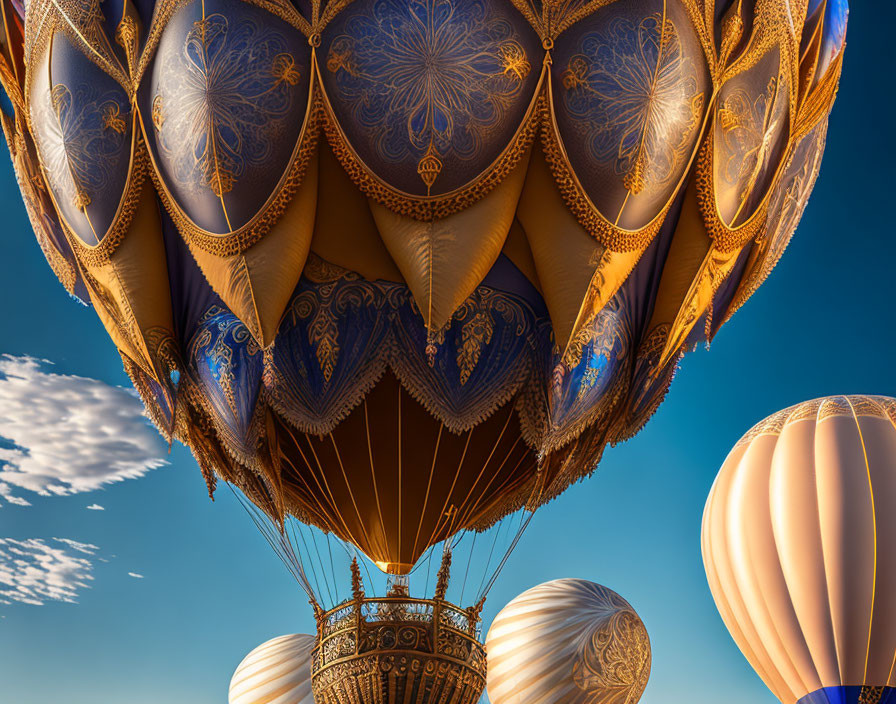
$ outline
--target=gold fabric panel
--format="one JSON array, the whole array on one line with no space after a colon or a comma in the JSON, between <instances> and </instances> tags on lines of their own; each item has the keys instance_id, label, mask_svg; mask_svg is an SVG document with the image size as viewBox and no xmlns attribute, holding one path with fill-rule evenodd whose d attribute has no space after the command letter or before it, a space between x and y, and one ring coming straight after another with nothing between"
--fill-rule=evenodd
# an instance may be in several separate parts
<instances>
[{"instance_id":1,"label":"gold fabric panel","mask_svg":"<svg viewBox=\"0 0 896 704\"><path fill-rule=\"evenodd\" d=\"M108 257L98 257L94 262L87 262L84 256L80 257L82 272L92 300L100 318L116 345L146 372L164 387L168 385L167 374L173 361L168 359L166 365L161 364L160 355L162 345L173 337L170 290L164 244L160 235L161 225L158 206L151 184L147 181L143 185L131 223L120 243Z\"/></svg>"},{"instance_id":2,"label":"gold fabric panel","mask_svg":"<svg viewBox=\"0 0 896 704\"><path fill-rule=\"evenodd\" d=\"M381 239L366 198L352 182L333 154L328 144L324 142L319 145L319 177L318 200L311 251L331 263L357 273L369 280L384 280L402 283L404 279Z\"/></svg>"},{"instance_id":3,"label":"gold fabric panel","mask_svg":"<svg viewBox=\"0 0 896 704\"><path fill-rule=\"evenodd\" d=\"M541 150L537 149L533 153L517 216L527 238L534 260L535 268L550 315L557 344L564 349L571 336L584 298L605 248L581 226L565 205Z\"/></svg>"},{"instance_id":4,"label":"gold fabric panel","mask_svg":"<svg viewBox=\"0 0 896 704\"><path fill-rule=\"evenodd\" d=\"M662 356L667 359L678 352L677 348L672 350L668 340L682 338L683 324L679 314L685 307L692 294L692 287L695 277L699 272L710 249L712 242L704 226L696 201L697 196L695 185L692 181L687 190L680 217L663 270L653 314L647 329L649 335L651 331L675 323L676 329L669 332ZM662 369L663 364L656 364L655 369ZM697 320L689 322L691 327Z\"/></svg>"},{"instance_id":5,"label":"gold fabric panel","mask_svg":"<svg viewBox=\"0 0 896 704\"><path fill-rule=\"evenodd\" d=\"M301 185L282 216L261 240L239 255L217 256L197 247L190 248L203 273L215 291L239 319L244 323L261 346L266 348L272 343L284 311L297 284L311 245L318 188L317 158L313 156Z\"/></svg>"},{"instance_id":6,"label":"gold fabric panel","mask_svg":"<svg viewBox=\"0 0 896 704\"><path fill-rule=\"evenodd\" d=\"M523 229L518 220L514 219L503 247L502 252L530 282L541 293L541 285L538 279L537 272L532 252Z\"/></svg>"},{"instance_id":7,"label":"gold fabric panel","mask_svg":"<svg viewBox=\"0 0 896 704\"><path fill-rule=\"evenodd\" d=\"M447 324L455 310L480 284L497 259L510 229L523 187L528 159L524 160L490 193L465 210L439 220L424 222L398 214L370 199L370 207L382 238L412 292L430 330L439 330Z\"/></svg>"}]
</instances>

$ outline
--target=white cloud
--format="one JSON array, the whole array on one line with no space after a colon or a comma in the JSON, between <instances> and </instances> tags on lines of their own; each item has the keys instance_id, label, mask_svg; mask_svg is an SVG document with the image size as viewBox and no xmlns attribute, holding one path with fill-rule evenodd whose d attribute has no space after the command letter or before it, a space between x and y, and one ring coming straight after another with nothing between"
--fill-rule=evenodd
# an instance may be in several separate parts
<instances>
[{"instance_id":1,"label":"white cloud","mask_svg":"<svg viewBox=\"0 0 896 704\"><path fill-rule=\"evenodd\" d=\"M61 543L76 551L86 555L94 555L99 550L98 546L92 544L79 542L66 538L53 538L54 541Z\"/></svg>"},{"instance_id":2,"label":"white cloud","mask_svg":"<svg viewBox=\"0 0 896 704\"><path fill-rule=\"evenodd\" d=\"M144 576L141 574L132 572L128 572L128 576L129 576L136 579L144 579Z\"/></svg>"},{"instance_id":3,"label":"white cloud","mask_svg":"<svg viewBox=\"0 0 896 704\"><path fill-rule=\"evenodd\" d=\"M12 488L9 486L4 484L0 484L0 496L10 504L26 507L33 505L25 499L12 494Z\"/></svg>"},{"instance_id":4,"label":"white cloud","mask_svg":"<svg viewBox=\"0 0 896 704\"><path fill-rule=\"evenodd\" d=\"M47 370L48 362L26 357L3 355L0 359L0 497L10 504L27 505L28 501L19 494L24 491L44 496L73 494L94 490L108 484L138 477L165 464L163 443L145 418L142 403L131 391L93 379L72 375L53 374Z\"/></svg>"},{"instance_id":5,"label":"white cloud","mask_svg":"<svg viewBox=\"0 0 896 704\"><path fill-rule=\"evenodd\" d=\"M89 505L85 508L88 510L95 511L104 511L105 509L104 507L98 504L94 503L94 504Z\"/></svg>"},{"instance_id":6,"label":"white cloud","mask_svg":"<svg viewBox=\"0 0 896 704\"><path fill-rule=\"evenodd\" d=\"M93 564L91 558L99 551L97 546L66 539L53 538L50 542L37 538L21 540L0 537L0 604L20 603L34 605L42 605L49 601L76 603L78 594L89 587L92 580Z\"/></svg>"}]
</instances>

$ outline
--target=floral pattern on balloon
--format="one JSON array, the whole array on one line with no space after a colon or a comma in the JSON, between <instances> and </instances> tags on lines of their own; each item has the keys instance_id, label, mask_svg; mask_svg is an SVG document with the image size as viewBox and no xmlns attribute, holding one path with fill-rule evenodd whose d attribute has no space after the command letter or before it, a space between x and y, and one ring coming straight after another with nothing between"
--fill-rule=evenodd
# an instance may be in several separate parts
<instances>
[{"instance_id":1,"label":"floral pattern on balloon","mask_svg":"<svg viewBox=\"0 0 896 704\"><path fill-rule=\"evenodd\" d=\"M267 395L278 411L305 432L328 433L359 402L389 366L408 389L448 426L457 432L468 429L508 401L521 386L532 383L533 372L546 356L537 341L545 337L546 313L517 296L481 286L461 305L450 325L434 338L435 349L430 357L427 353L428 330L406 286L392 282L364 280L356 274L346 272L332 281L316 281L304 276L287 310L276 343L266 354L265 380Z\"/></svg>"},{"instance_id":2,"label":"floral pattern on balloon","mask_svg":"<svg viewBox=\"0 0 896 704\"><path fill-rule=\"evenodd\" d=\"M364 131L362 139L373 155L390 165L401 164L415 168L417 180L429 192L449 160L465 162L482 159L484 152L493 151L493 141L505 131L507 119L514 114L525 85L533 70L525 40L514 24L485 0L376 0L349 17L326 49L326 67L331 95L339 107L350 112L347 122Z\"/></svg>"},{"instance_id":3,"label":"floral pattern on balloon","mask_svg":"<svg viewBox=\"0 0 896 704\"><path fill-rule=\"evenodd\" d=\"M193 23L180 54L166 54L161 68L162 80L159 93L152 100L152 121L158 133L158 143L170 174L178 186L186 190L209 189L219 197L231 191L249 167L262 166L274 156L275 140L289 129L298 96L296 87L303 77L286 37L250 16L235 20L220 14L212 14Z\"/></svg>"},{"instance_id":4,"label":"floral pattern on balloon","mask_svg":"<svg viewBox=\"0 0 896 704\"><path fill-rule=\"evenodd\" d=\"M781 79L771 64L774 57L768 56L755 72L772 72L765 80L760 76L745 74L732 79L722 92L717 113L715 133L716 175L716 187L719 191L719 212L730 226L738 225L751 216L758 201L764 195L779 158L778 143L785 133L789 90L787 81Z\"/></svg>"},{"instance_id":5,"label":"floral pattern on balloon","mask_svg":"<svg viewBox=\"0 0 896 704\"><path fill-rule=\"evenodd\" d=\"M83 211L112 184L113 174L129 143L128 139L130 110L122 91L103 91L86 83L72 87L59 83L50 90L36 93L34 123L39 151L51 188L58 199L62 198L78 210ZM95 233L98 240L105 233Z\"/></svg>"},{"instance_id":6,"label":"floral pattern on balloon","mask_svg":"<svg viewBox=\"0 0 896 704\"><path fill-rule=\"evenodd\" d=\"M592 633L578 660L573 664L573 682L585 695L584 704L633 704L639 700L646 687L650 675L651 652L648 634L640 618L625 603Z\"/></svg>"},{"instance_id":7,"label":"floral pattern on balloon","mask_svg":"<svg viewBox=\"0 0 896 704\"><path fill-rule=\"evenodd\" d=\"M261 350L243 323L228 311L218 306L212 306L203 317L195 335L188 346L194 383L200 391L201 403L209 408L220 433L229 440L228 446L248 456L253 450L251 431L259 392L261 388L263 363Z\"/></svg>"},{"instance_id":8,"label":"floral pattern on balloon","mask_svg":"<svg viewBox=\"0 0 896 704\"><path fill-rule=\"evenodd\" d=\"M562 75L564 107L586 140L584 146L589 158L610 165L627 190L634 194L661 190L677 177L690 154L692 139L703 111L705 97L697 82L698 71L691 58L686 55L679 32L672 21L659 13L637 20L623 16L615 18L607 26L588 33L581 39L579 51L570 58Z\"/></svg>"}]
</instances>

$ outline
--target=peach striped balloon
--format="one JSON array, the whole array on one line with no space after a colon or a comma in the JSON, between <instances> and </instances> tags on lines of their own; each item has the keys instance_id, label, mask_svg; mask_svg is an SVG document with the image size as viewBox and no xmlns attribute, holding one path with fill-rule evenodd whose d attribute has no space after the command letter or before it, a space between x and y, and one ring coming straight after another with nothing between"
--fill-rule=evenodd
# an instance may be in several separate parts
<instances>
[{"instance_id":1,"label":"peach striped balloon","mask_svg":"<svg viewBox=\"0 0 896 704\"><path fill-rule=\"evenodd\" d=\"M702 550L708 581L721 616L740 649L769 688L784 704L824 702L879 702L890 696L896 683L896 457L896 400L877 396L836 396L807 402L779 412L754 427L736 445L723 464L709 496L703 517Z\"/></svg>"},{"instance_id":2,"label":"peach striped balloon","mask_svg":"<svg viewBox=\"0 0 896 704\"><path fill-rule=\"evenodd\" d=\"M315 642L315 636L294 634L272 639L251 651L238 666L232 678L229 691L229 704L313 704L313 697L311 688L310 655Z\"/></svg>"},{"instance_id":3,"label":"peach striped balloon","mask_svg":"<svg viewBox=\"0 0 896 704\"><path fill-rule=\"evenodd\" d=\"M559 579L537 586L516 597L498 614L486 637L488 660L487 692L492 704L634 704L640 699L649 678L651 659L649 637L641 620L626 600L608 588L581 579Z\"/></svg>"}]
</instances>

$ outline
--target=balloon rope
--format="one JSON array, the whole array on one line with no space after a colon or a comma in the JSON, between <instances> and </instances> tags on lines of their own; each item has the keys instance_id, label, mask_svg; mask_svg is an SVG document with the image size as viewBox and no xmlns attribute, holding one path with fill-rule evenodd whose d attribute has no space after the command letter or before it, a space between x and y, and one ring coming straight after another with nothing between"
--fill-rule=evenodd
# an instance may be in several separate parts
<instances>
[{"instance_id":1,"label":"balloon rope","mask_svg":"<svg viewBox=\"0 0 896 704\"><path fill-rule=\"evenodd\" d=\"M502 560L499 564L486 587L485 591L480 596L480 600L487 598L490 591L510 556L516 547L534 515L534 511L527 511L522 515L526 515L525 520L521 520L520 526L510 546L506 552Z\"/></svg>"},{"instance_id":2,"label":"balloon rope","mask_svg":"<svg viewBox=\"0 0 896 704\"><path fill-rule=\"evenodd\" d=\"M372 546L372 542L368 533L352 488L352 482L349 481L334 435L331 431L329 435L347 490L356 514L361 532L364 540L369 550Z\"/></svg>"},{"instance_id":3,"label":"balloon rope","mask_svg":"<svg viewBox=\"0 0 896 704\"><path fill-rule=\"evenodd\" d=\"M262 535L287 568L290 573L311 600L317 604L316 595L306 575L299 559L290 559L291 550L286 550L282 541L285 540L279 530L274 528L269 519L262 519L259 514L260 510L246 497L235 489L228 481L228 487ZM292 557L298 558L293 553Z\"/></svg>"},{"instance_id":4,"label":"balloon rope","mask_svg":"<svg viewBox=\"0 0 896 704\"><path fill-rule=\"evenodd\" d=\"M366 437L373 489L377 508L377 514L380 525L383 540L387 542L387 533L380 501L372 450L372 446L366 397L363 402Z\"/></svg>"},{"instance_id":5,"label":"balloon rope","mask_svg":"<svg viewBox=\"0 0 896 704\"><path fill-rule=\"evenodd\" d=\"M513 412L513 408L511 406L504 424L490 452L488 457L482 466L476 479L470 489L464 502L465 503L476 488L482 478L496 451L510 422ZM466 512L461 519L460 510L458 510L459 525L463 525L470 512L468 508ZM487 486L480 493L480 498L494 479L497 472L493 475ZM460 508L464 508L462 503Z\"/></svg>"},{"instance_id":6,"label":"balloon rope","mask_svg":"<svg viewBox=\"0 0 896 704\"><path fill-rule=\"evenodd\" d=\"M324 567L324 563L321 557L319 547L316 539L313 533L311 535L311 541L315 548L315 553L317 554L318 562L321 568L321 575L331 603L333 602L333 597ZM303 542L306 540L303 534ZM307 550L307 543L306 548Z\"/></svg>"},{"instance_id":7,"label":"balloon rope","mask_svg":"<svg viewBox=\"0 0 896 704\"><path fill-rule=\"evenodd\" d=\"M320 588L320 584L315 567L315 561L312 559L309 560L311 566L312 574L318 592L322 598L323 593ZM306 553L310 555L304 536L300 528L296 528L294 524L292 527L293 535L293 540L295 543L295 536L298 535L305 547Z\"/></svg>"},{"instance_id":8,"label":"balloon rope","mask_svg":"<svg viewBox=\"0 0 896 704\"><path fill-rule=\"evenodd\" d=\"M440 517L434 527L432 534L427 542L429 544L436 542L436 537L442 524L442 519L449 510L449 503L460 475L470 442L475 425L468 432L467 439L457 469L454 479L451 486L439 515Z\"/></svg>"},{"instance_id":9,"label":"balloon rope","mask_svg":"<svg viewBox=\"0 0 896 704\"><path fill-rule=\"evenodd\" d=\"M334 591L338 603L340 600L339 582L342 580L337 581L335 564L332 549L332 537L330 533L325 533L329 556L330 566L330 573L333 579L334 585Z\"/></svg>"},{"instance_id":10,"label":"balloon rope","mask_svg":"<svg viewBox=\"0 0 896 704\"><path fill-rule=\"evenodd\" d=\"M419 522L412 551L412 555L416 553L418 543L423 525L426 518L426 511L430 495L431 487L439 450L444 424L440 423L439 430L435 446L431 468Z\"/></svg>"},{"instance_id":11,"label":"balloon rope","mask_svg":"<svg viewBox=\"0 0 896 704\"><path fill-rule=\"evenodd\" d=\"M460 596L459 603L461 606L463 603L463 598L470 569L473 559L473 555L475 548L478 533L474 532L472 541L471 542L470 555L467 563Z\"/></svg>"},{"instance_id":12,"label":"balloon rope","mask_svg":"<svg viewBox=\"0 0 896 704\"><path fill-rule=\"evenodd\" d=\"M502 520L495 532L495 536L490 549L488 559L486 563L478 589L478 593L481 599L482 590L487 576L488 576L494 552L499 541L501 532L510 524L510 520Z\"/></svg>"}]
</instances>

